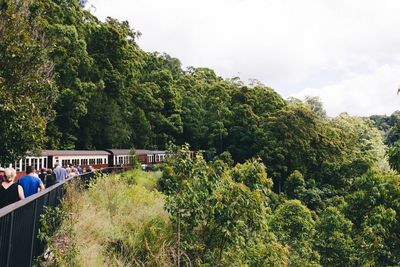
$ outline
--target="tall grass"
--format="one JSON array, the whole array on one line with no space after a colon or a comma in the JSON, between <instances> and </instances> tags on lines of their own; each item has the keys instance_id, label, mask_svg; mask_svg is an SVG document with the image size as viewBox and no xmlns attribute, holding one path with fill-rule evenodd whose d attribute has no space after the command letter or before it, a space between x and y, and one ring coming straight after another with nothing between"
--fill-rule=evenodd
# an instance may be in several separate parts
<instances>
[{"instance_id":1,"label":"tall grass","mask_svg":"<svg viewBox=\"0 0 400 267\"><path fill-rule=\"evenodd\" d=\"M174 252L173 235L168 213L164 209L164 196L154 189L159 173L146 173L139 170L133 170L122 175L100 176L90 185L89 189L75 195L73 202L79 203L80 208L75 211L78 219L73 227L74 235L74 243L77 249L76 261L82 266L169 266L174 265Z\"/></svg>"},{"instance_id":2,"label":"tall grass","mask_svg":"<svg viewBox=\"0 0 400 267\"><path fill-rule=\"evenodd\" d=\"M161 171L153 172L145 172L138 169L133 169L121 174L121 176L125 181L128 185L133 185L133 184L142 186L149 190L151 190L155 189L158 179L162 176L162 172Z\"/></svg>"}]
</instances>

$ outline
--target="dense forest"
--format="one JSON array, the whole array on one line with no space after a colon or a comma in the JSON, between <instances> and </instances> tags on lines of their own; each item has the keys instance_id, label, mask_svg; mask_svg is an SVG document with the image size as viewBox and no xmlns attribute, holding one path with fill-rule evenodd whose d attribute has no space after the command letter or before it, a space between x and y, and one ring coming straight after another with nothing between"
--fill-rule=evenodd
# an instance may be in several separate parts
<instances>
[{"instance_id":1,"label":"dense forest","mask_svg":"<svg viewBox=\"0 0 400 267\"><path fill-rule=\"evenodd\" d=\"M400 266L400 179L397 173L400 169L400 112L388 116L355 117L344 113L334 118L327 116L318 97L309 97L304 100L283 98L271 88L259 82L245 83L237 77L228 79L220 77L212 69L191 67L183 69L179 60L169 55L141 50L137 43L140 34L126 22L108 18L103 23L84 8L85 2L76 0L0 0L0 120L0 162L9 162L21 157L29 150L52 149L75 149L136 148L165 149L175 144L177 156L164 166L163 175L158 182L158 190L166 195L166 205L173 227L179 226L180 247L193 264L211 266ZM190 159L186 144L190 144L190 150L203 151Z\"/></svg>"}]
</instances>

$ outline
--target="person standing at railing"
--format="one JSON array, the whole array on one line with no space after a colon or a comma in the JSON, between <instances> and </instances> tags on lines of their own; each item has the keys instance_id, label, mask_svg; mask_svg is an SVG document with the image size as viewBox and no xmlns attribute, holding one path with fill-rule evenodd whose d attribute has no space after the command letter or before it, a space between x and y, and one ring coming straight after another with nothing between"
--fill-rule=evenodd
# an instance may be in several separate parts
<instances>
[{"instance_id":1,"label":"person standing at railing","mask_svg":"<svg viewBox=\"0 0 400 267\"><path fill-rule=\"evenodd\" d=\"M76 169L77 169L78 174L82 174L83 173L82 170L81 166L79 164Z\"/></svg>"},{"instance_id":2,"label":"person standing at railing","mask_svg":"<svg viewBox=\"0 0 400 267\"><path fill-rule=\"evenodd\" d=\"M0 168L0 183L6 180L5 175L5 169L1 167Z\"/></svg>"},{"instance_id":3,"label":"person standing at railing","mask_svg":"<svg viewBox=\"0 0 400 267\"><path fill-rule=\"evenodd\" d=\"M27 175L23 177L19 180L19 184L23 187L25 198L26 198L38 192L39 191L46 189L45 188L41 179L35 176L35 168L32 166L27 166L26 169L26 173Z\"/></svg>"},{"instance_id":4,"label":"person standing at railing","mask_svg":"<svg viewBox=\"0 0 400 267\"><path fill-rule=\"evenodd\" d=\"M53 171L53 172L56 178L56 182L61 182L65 180L68 176L66 169L65 169L61 166L59 162L57 162L55 163L55 167Z\"/></svg>"},{"instance_id":5,"label":"person standing at railing","mask_svg":"<svg viewBox=\"0 0 400 267\"><path fill-rule=\"evenodd\" d=\"M71 170L70 174L69 175L70 179L71 178L78 176L79 174L76 167L72 167Z\"/></svg>"},{"instance_id":6,"label":"person standing at railing","mask_svg":"<svg viewBox=\"0 0 400 267\"><path fill-rule=\"evenodd\" d=\"M16 171L12 168L7 168L4 170L5 176L5 178L0 187L0 208L2 208L17 201L24 199L24 192L22 186L18 184L13 182L13 181L16 176Z\"/></svg>"},{"instance_id":7,"label":"person standing at railing","mask_svg":"<svg viewBox=\"0 0 400 267\"><path fill-rule=\"evenodd\" d=\"M50 169L47 169L47 173L45 179L45 184L46 188L47 188L55 184L56 182L56 178L54 173L53 173L52 169L48 168Z\"/></svg>"},{"instance_id":8,"label":"person standing at railing","mask_svg":"<svg viewBox=\"0 0 400 267\"><path fill-rule=\"evenodd\" d=\"M41 168L41 170L38 176L42 181L45 185L45 178L47 174L47 169L43 168Z\"/></svg>"}]
</instances>

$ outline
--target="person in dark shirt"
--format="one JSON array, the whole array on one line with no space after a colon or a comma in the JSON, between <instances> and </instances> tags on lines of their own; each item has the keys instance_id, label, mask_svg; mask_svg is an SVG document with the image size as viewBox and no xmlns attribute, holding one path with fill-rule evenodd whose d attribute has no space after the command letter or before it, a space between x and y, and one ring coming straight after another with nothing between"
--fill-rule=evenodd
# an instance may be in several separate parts
<instances>
[{"instance_id":1,"label":"person in dark shirt","mask_svg":"<svg viewBox=\"0 0 400 267\"><path fill-rule=\"evenodd\" d=\"M40 179L41 179L44 184L45 182L45 178L47 174L47 170L45 168L41 168L40 174L38 175Z\"/></svg>"},{"instance_id":2,"label":"person in dark shirt","mask_svg":"<svg viewBox=\"0 0 400 267\"><path fill-rule=\"evenodd\" d=\"M46 188L47 188L55 184L56 182L56 177L54 173L53 174L52 169L49 168L47 171L47 173L45 178L45 182Z\"/></svg>"},{"instance_id":3,"label":"person in dark shirt","mask_svg":"<svg viewBox=\"0 0 400 267\"><path fill-rule=\"evenodd\" d=\"M40 178L34 176L35 172L35 168L32 166L27 166L26 171L27 175L23 177L19 180L19 184L23 187L25 198L26 198L38 192L38 190L43 190L45 189L43 183L40 179Z\"/></svg>"},{"instance_id":4,"label":"person in dark shirt","mask_svg":"<svg viewBox=\"0 0 400 267\"><path fill-rule=\"evenodd\" d=\"M0 187L0 208L2 208L15 202L21 200L19 199L24 199L24 194L22 186L18 185L17 183L13 183L13 181L16 176L16 171L12 168L6 168L4 172L5 174L5 178Z\"/></svg>"}]
</instances>

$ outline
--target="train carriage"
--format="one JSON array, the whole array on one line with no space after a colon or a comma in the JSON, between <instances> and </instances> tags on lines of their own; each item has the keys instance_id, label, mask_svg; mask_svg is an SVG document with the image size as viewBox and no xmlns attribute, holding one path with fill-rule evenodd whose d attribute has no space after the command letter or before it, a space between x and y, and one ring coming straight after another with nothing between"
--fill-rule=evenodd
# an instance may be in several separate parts
<instances>
[{"instance_id":1,"label":"train carriage","mask_svg":"<svg viewBox=\"0 0 400 267\"><path fill-rule=\"evenodd\" d=\"M105 150L43 150L40 155L34 155L28 152L26 157L9 165L3 167L12 167L17 170L17 178L25 175L26 167L29 166L34 166L38 171L42 168L53 168L56 163L59 163L61 166L66 167L70 165L76 166L80 166L83 168L87 168L91 166L96 169L120 166L130 167L132 160L132 156L129 149L109 149ZM166 151L158 151L139 149L136 152L136 156L138 160L143 166L147 166L162 163L167 155Z\"/></svg>"},{"instance_id":2,"label":"train carriage","mask_svg":"<svg viewBox=\"0 0 400 267\"><path fill-rule=\"evenodd\" d=\"M53 167L57 163L58 163L65 167L70 165L79 166L83 168L87 168L91 166L96 169L104 168L109 166L108 160L109 152L102 150L44 150L42 154L48 158L48 167Z\"/></svg>"},{"instance_id":3,"label":"train carriage","mask_svg":"<svg viewBox=\"0 0 400 267\"><path fill-rule=\"evenodd\" d=\"M164 161L166 156L166 151L155 151L151 150L137 149L136 152L136 156L138 160L141 164L148 165L158 164ZM127 149L109 149L107 150L110 154L109 159L110 165L116 166L125 165L130 165L132 159L131 150Z\"/></svg>"}]
</instances>

